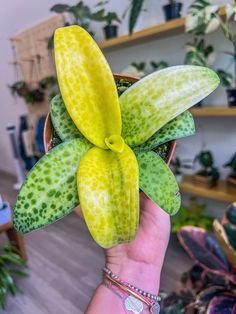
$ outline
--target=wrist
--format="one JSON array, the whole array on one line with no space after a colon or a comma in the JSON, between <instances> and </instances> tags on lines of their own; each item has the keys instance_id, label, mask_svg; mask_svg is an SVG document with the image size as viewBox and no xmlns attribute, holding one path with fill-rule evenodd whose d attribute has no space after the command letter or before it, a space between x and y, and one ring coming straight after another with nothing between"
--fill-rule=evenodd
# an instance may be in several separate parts
<instances>
[{"instance_id":1,"label":"wrist","mask_svg":"<svg viewBox=\"0 0 236 314\"><path fill-rule=\"evenodd\" d=\"M131 260L124 260L120 263L113 263L107 262L106 265L109 269L121 279L143 290L156 295L159 291L160 279L160 275L161 269L157 265L151 264L147 264L138 262Z\"/></svg>"}]
</instances>

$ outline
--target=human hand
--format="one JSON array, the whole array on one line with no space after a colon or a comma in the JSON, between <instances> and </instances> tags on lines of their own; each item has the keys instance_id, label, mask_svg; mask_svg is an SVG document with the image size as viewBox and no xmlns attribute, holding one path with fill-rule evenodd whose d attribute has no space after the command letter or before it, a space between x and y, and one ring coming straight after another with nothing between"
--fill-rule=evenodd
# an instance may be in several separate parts
<instances>
[{"instance_id":1,"label":"human hand","mask_svg":"<svg viewBox=\"0 0 236 314\"><path fill-rule=\"evenodd\" d=\"M105 251L106 257L106 266L123 280L143 290L153 294L158 293L160 281L160 275L169 239L170 229L170 218L168 214L164 212L161 208L148 198L146 197L144 193L140 193L140 223L135 240L129 243L117 245ZM97 288L93 297L86 311L86 314L98 314L102 313L106 314L110 313L119 314L124 312L123 303L114 293L102 284ZM82 212L78 211L79 215Z\"/></svg>"},{"instance_id":2,"label":"human hand","mask_svg":"<svg viewBox=\"0 0 236 314\"><path fill-rule=\"evenodd\" d=\"M169 239L170 231L170 216L151 200L142 192L140 195L140 223L135 240L129 243L117 245L105 251L106 255L106 266L110 269L122 279L146 291L156 294L159 288L160 275Z\"/></svg>"}]
</instances>

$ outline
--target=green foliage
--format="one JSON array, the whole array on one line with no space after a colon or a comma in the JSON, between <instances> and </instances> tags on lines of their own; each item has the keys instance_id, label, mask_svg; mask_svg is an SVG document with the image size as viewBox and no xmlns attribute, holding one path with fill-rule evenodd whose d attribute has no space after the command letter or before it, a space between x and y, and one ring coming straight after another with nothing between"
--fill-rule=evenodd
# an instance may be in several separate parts
<instances>
[{"instance_id":1,"label":"green foliage","mask_svg":"<svg viewBox=\"0 0 236 314\"><path fill-rule=\"evenodd\" d=\"M214 180L218 180L220 176L218 169L215 167L214 166L214 161L212 153L209 151L202 151L195 157L195 161L198 161L202 167L202 170L197 174L202 175L207 177L211 177Z\"/></svg>"},{"instance_id":2,"label":"green foliage","mask_svg":"<svg viewBox=\"0 0 236 314\"><path fill-rule=\"evenodd\" d=\"M150 64L153 70L154 71L158 71L163 69L169 67L169 64L165 61L158 61L160 62L151 61Z\"/></svg>"},{"instance_id":3,"label":"green foliage","mask_svg":"<svg viewBox=\"0 0 236 314\"><path fill-rule=\"evenodd\" d=\"M206 205L204 204L197 204L197 206L194 210L186 206L182 205L179 212L178 213L172 220L172 232L176 232L182 228L180 227L187 226L195 226L203 228L207 230L212 231L212 226L213 218L210 217L204 214L205 208L206 210Z\"/></svg>"},{"instance_id":4,"label":"green foliage","mask_svg":"<svg viewBox=\"0 0 236 314\"><path fill-rule=\"evenodd\" d=\"M236 178L236 152L231 158L224 166L225 167L230 167L232 172L232 176L235 176Z\"/></svg>"},{"instance_id":5,"label":"green foliage","mask_svg":"<svg viewBox=\"0 0 236 314\"><path fill-rule=\"evenodd\" d=\"M85 28L86 29L88 29L89 25L89 21L91 14L90 8L89 7L85 5L83 1L79 1L77 4L72 6L64 4L57 4L50 8L50 11L58 13L69 13L72 19L72 24L77 24Z\"/></svg>"},{"instance_id":6,"label":"green foliage","mask_svg":"<svg viewBox=\"0 0 236 314\"><path fill-rule=\"evenodd\" d=\"M52 76L49 76L42 79L42 80L38 82L38 86L39 87L33 88L27 83L23 81L18 81L8 87L11 91L12 95L20 97L24 99L26 103L30 104L32 105L36 103L40 103L46 100L46 91L48 88L50 92L50 96L48 100L50 100L55 92L56 95L58 92L58 88L57 81L56 77Z\"/></svg>"},{"instance_id":7,"label":"green foliage","mask_svg":"<svg viewBox=\"0 0 236 314\"><path fill-rule=\"evenodd\" d=\"M214 26L216 30L219 26L219 22L217 23L218 20L217 15L218 7L213 5L211 1L207 0L196 0L189 6L188 10L188 14L186 20L186 31L194 34L195 35L203 35L208 32L208 28ZM210 30L213 31L213 29Z\"/></svg>"},{"instance_id":8,"label":"green foliage","mask_svg":"<svg viewBox=\"0 0 236 314\"><path fill-rule=\"evenodd\" d=\"M52 87L57 84L57 78L54 76L49 76L47 77L46 77L39 81L39 85L42 89L46 89L48 87Z\"/></svg>"},{"instance_id":9,"label":"green foliage","mask_svg":"<svg viewBox=\"0 0 236 314\"><path fill-rule=\"evenodd\" d=\"M6 305L6 297L8 293L12 295L13 296L15 296L17 292L21 292L18 286L15 281L15 277L23 277L27 276L27 273L21 269L26 267L25 263L17 253L15 249L8 245L1 248L0 255L0 306L3 310L4 309Z\"/></svg>"},{"instance_id":10,"label":"green foliage","mask_svg":"<svg viewBox=\"0 0 236 314\"><path fill-rule=\"evenodd\" d=\"M233 46L233 52L223 52L232 57L232 62L235 63L234 72L234 82L236 88L236 36L234 28L233 21L236 21L236 3L231 4L227 4L226 9L226 17L221 17L218 5L213 4L211 0L195 0L188 10L185 27L187 32L191 33L198 36L203 36L208 33L212 32L216 30L220 27L223 32L225 37L230 41ZM233 80L232 75L222 70L218 70L218 73L221 79L222 86L229 87Z\"/></svg>"},{"instance_id":11,"label":"green foliage","mask_svg":"<svg viewBox=\"0 0 236 314\"><path fill-rule=\"evenodd\" d=\"M131 65L135 67L138 71L145 72L146 70L146 62L132 62Z\"/></svg>"},{"instance_id":12,"label":"green foliage","mask_svg":"<svg viewBox=\"0 0 236 314\"><path fill-rule=\"evenodd\" d=\"M129 33L132 34L137 21L140 14L141 13L144 1L145 0L131 0L131 5L129 19Z\"/></svg>"},{"instance_id":13,"label":"green foliage","mask_svg":"<svg viewBox=\"0 0 236 314\"><path fill-rule=\"evenodd\" d=\"M226 87L230 87L232 83L233 79L233 75L232 74L225 71L221 69L219 69L216 71L220 79L221 83L222 86Z\"/></svg>"},{"instance_id":14,"label":"green foliage","mask_svg":"<svg viewBox=\"0 0 236 314\"><path fill-rule=\"evenodd\" d=\"M121 23L121 21L116 12L106 12L105 9L102 9L96 12L91 15L91 18L96 21L101 22L105 21L107 24L108 25L112 25L114 21L115 22ZM107 1L105 2L101 2L96 5L98 6L102 6L107 3Z\"/></svg>"},{"instance_id":15,"label":"green foliage","mask_svg":"<svg viewBox=\"0 0 236 314\"><path fill-rule=\"evenodd\" d=\"M196 37L192 43L187 43L185 46L186 54L184 63L190 65L205 66L205 67L209 66L209 62L212 55L214 51L214 49L212 45L208 45L206 44L204 39L199 39Z\"/></svg>"}]
</instances>

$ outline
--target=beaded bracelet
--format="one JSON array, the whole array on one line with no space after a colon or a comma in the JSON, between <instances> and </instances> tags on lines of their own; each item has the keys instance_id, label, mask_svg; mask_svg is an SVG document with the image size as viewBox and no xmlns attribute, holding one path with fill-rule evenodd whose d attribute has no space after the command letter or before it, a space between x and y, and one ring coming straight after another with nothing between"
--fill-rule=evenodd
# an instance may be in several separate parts
<instances>
[{"instance_id":1,"label":"beaded bracelet","mask_svg":"<svg viewBox=\"0 0 236 314\"><path fill-rule=\"evenodd\" d=\"M147 305L150 311L150 313L154 314L158 314L160 311L160 306L157 302L161 300L161 298L157 295L152 294L144 291L122 280L109 269L105 266L103 270L104 271L105 277L107 280L111 282L111 284L125 292L130 295L125 301L126 304L129 300L129 298L133 297ZM133 310L133 313L139 313L142 311L138 312L134 312Z\"/></svg>"}]
</instances>

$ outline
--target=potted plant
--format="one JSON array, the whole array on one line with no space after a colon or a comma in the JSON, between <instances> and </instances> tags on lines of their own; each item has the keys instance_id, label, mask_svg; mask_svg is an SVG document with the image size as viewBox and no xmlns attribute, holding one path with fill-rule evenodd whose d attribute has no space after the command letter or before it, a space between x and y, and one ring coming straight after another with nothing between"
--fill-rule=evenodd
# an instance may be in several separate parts
<instances>
[{"instance_id":1,"label":"potted plant","mask_svg":"<svg viewBox=\"0 0 236 314\"><path fill-rule=\"evenodd\" d=\"M106 22L106 24L104 28L103 28L106 40L107 39L117 37L118 31L118 26L114 23L121 23L121 21L116 12L105 12L107 11L103 8L98 11L92 14L91 17L94 20L100 22ZM107 1L102 1L97 4L98 7L103 6L109 2Z\"/></svg>"},{"instance_id":2,"label":"potted plant","mask_svg":"<svg viewBox=\"0 0 236 314\"><path fill-rule=\"evenodd\" d=\"M20 291L21 291L16 281L15 277L24 277L28 274L21 268L25 268L26 265L24 260L18 255L16 249L13 247L8 245L2 247L0 251L0 308L5 309L7 301L7 297L9 294L14 296Z\"/></svg>"},{"instance_id":3,"label":"potted plant","mask_svg":"<svg viewBox=\"0 0 236 314\"><path fill-rule=\"evenodd\" d=\"M125 12L123 16L125 16L128 10L130 12L128 21L129 25L129 33L132 34L137 21L142 10L143 10L144 0L130 0L131 2L130 6L128 8ZM178 18L181 16L182 3L174 0L168 0L168 4L163 6L164 14L165 12L165 17L166 21L173 19Z\"/></svg>"},{"instance_id":4,"label":"potted plant","mask_svg":"<svg viewBox=\"0 0 236 314\"><path fill-rule=\"evenodd\" d=\"M74 25L78 25L82 27L88 31L92 36L94 36L94 32L90 30L90 23L92 18L92 14L91 10L83 1L79 1L76 5L61 4L57 4L53 5L50 9L51 12L55 12L56 13L61 14L65 13L67 16L67 18L64 26ZM48 43L48 49L53 49L54 35L53 35L49 38Z\"/></svg>"},{"instance_id":5,"label":"potted plant","mask_svg":"<svg viewBox=\"0 0 236 314\"><path fill-rule=\"evenodd\" d=\"M195 37L193 41L194 42L190 42L186 43L185 48L186 53L185 56L184 64L209 67L211 66L214 60L214 49L212 45L207 45L204 39L202 38ZM199 102L199 103L194 106L196 107L202 107L202 102Z\"/></svg>"},{"instance_id":6,"label":"potted plant","mask_svg":"<svg viewBox=\"0 0 236 314\"><path fill-rule=\"evenodd\" d=\"M201 168L193 177L194 183L206 188L210 188L216 186L220 175L218 170L214 165L214 161L212 153L209 151L202 151L195 157L195 161L198 161L201 167Z\"/></svg>"},{"instance_id":7,"label":"potted plant","mask_svg":"<svg viewBox=\"0 0 236 314\"><path fill-rule=\"evenodd\" d=\"M169 3L163 6L164 14L165 12L165 17L166 21L174 19L181 17L182 3L175 0L168 0Z\"/></svg>"},{"instance_id":8,"label":"potted plant","mask_svg":"<svg viewBox=\"0 0 236 314\"><path fill-rule=\"evenodd\" d=\"M211 1L207 0L203 1L201 0L197 0L189 7L188 12L186 19L186 31L197 35L203 36L208 33L214 31L220 27L221 28L226 39L231 43L233 50L224 52L230 59L230 67L233 63L234 76L224 71L219 70L219 74L221 79L222 84L227 88L226 93L227 91L228 102L229 106L236 106L236 35L234 29L234 22L236 19L236 2L226 5L226 18L221 17L218 5L213 5Z\"/></svg>"},{"instance_id":9,"label":"potted plant","mask_svg":"<svg viewBox=\"0 0 236 314\"><path fill-rule=\"evenodd\" d=\"M236 152L231 158L224 166L225 167L229 167L231 168L231 172L227 179L226 180L228 186L234 188L235 190L236 186Z\"/></svg>"},{"instance_id":10,"label":"potted plant","mask_svg":"<svg viewBox=\"0 0 236 314\"><path fill-rule=\"evenodd\" d=\"M34 104L43 102L48 99L47 98L48 92L49 94L49 100L53 97L55 93L58 93L58 88L57 81L56 77L52 76L48 76L39 81L36 87L33 87L29 84L23 81L18 81L11 85L9 87L13 96L18 96L24 99L27 104L29 104L34 105Z\"/></svg>"},{"instance_id":11,"label":"potted plant","mask_svg":"<svg viewBox=\"0 0 236 314\"><path fill-rule=\"evenodd\" d=\"M195 200L197 199L192 199L190 205L190 206L188 206L181 205L181 209L179 213L175 216L173 218L171 222L171 229L173 233L177 232L178 231L184 226L194 226L203 228L209 231L212 231L212 227L213 219L212 217L208 216L204 213L206 206L205 204L200 204ZM195 205L191 206L193 204Z\"/></svg>"},{"instance_id":12,"label":"potted plant","mask_svg":"<svg viewBox=\"0 0 236 314\"><path fill-rule=\"evenodd\" d=\"M130 65L123 69L121 73L127 75L129 75L135 77L140 78L144 77L147 73L146 64L147 63L142 61L140 62L132 62Z\"/></svg>"},{"instance_id":13,"label":"potted plant","mask_svg":"<svg viewBox=\"0 0 236 314\"><path fill-rule=\"evenodd\" d=\"M44 101L45 97L43 90L39 87L33 88L23 81L18 81L13 84L9 86L9 90L10 89L13 96L17 95L18 96L24 99L26 103L31 104L39 103Z\"/></svg>"},{"instance_id":14,"label":"potted plant","mask_svg":"<svg viewBox=\"0 0 236 314\"><path fill-rule=\"evenodd\" d=\"M169 67L169 64L165 61L163 60L158 62L154 61L150 61L150 65L152 69L152 72L161 70L165 68Z\"/></svg>"}]
</instances>

